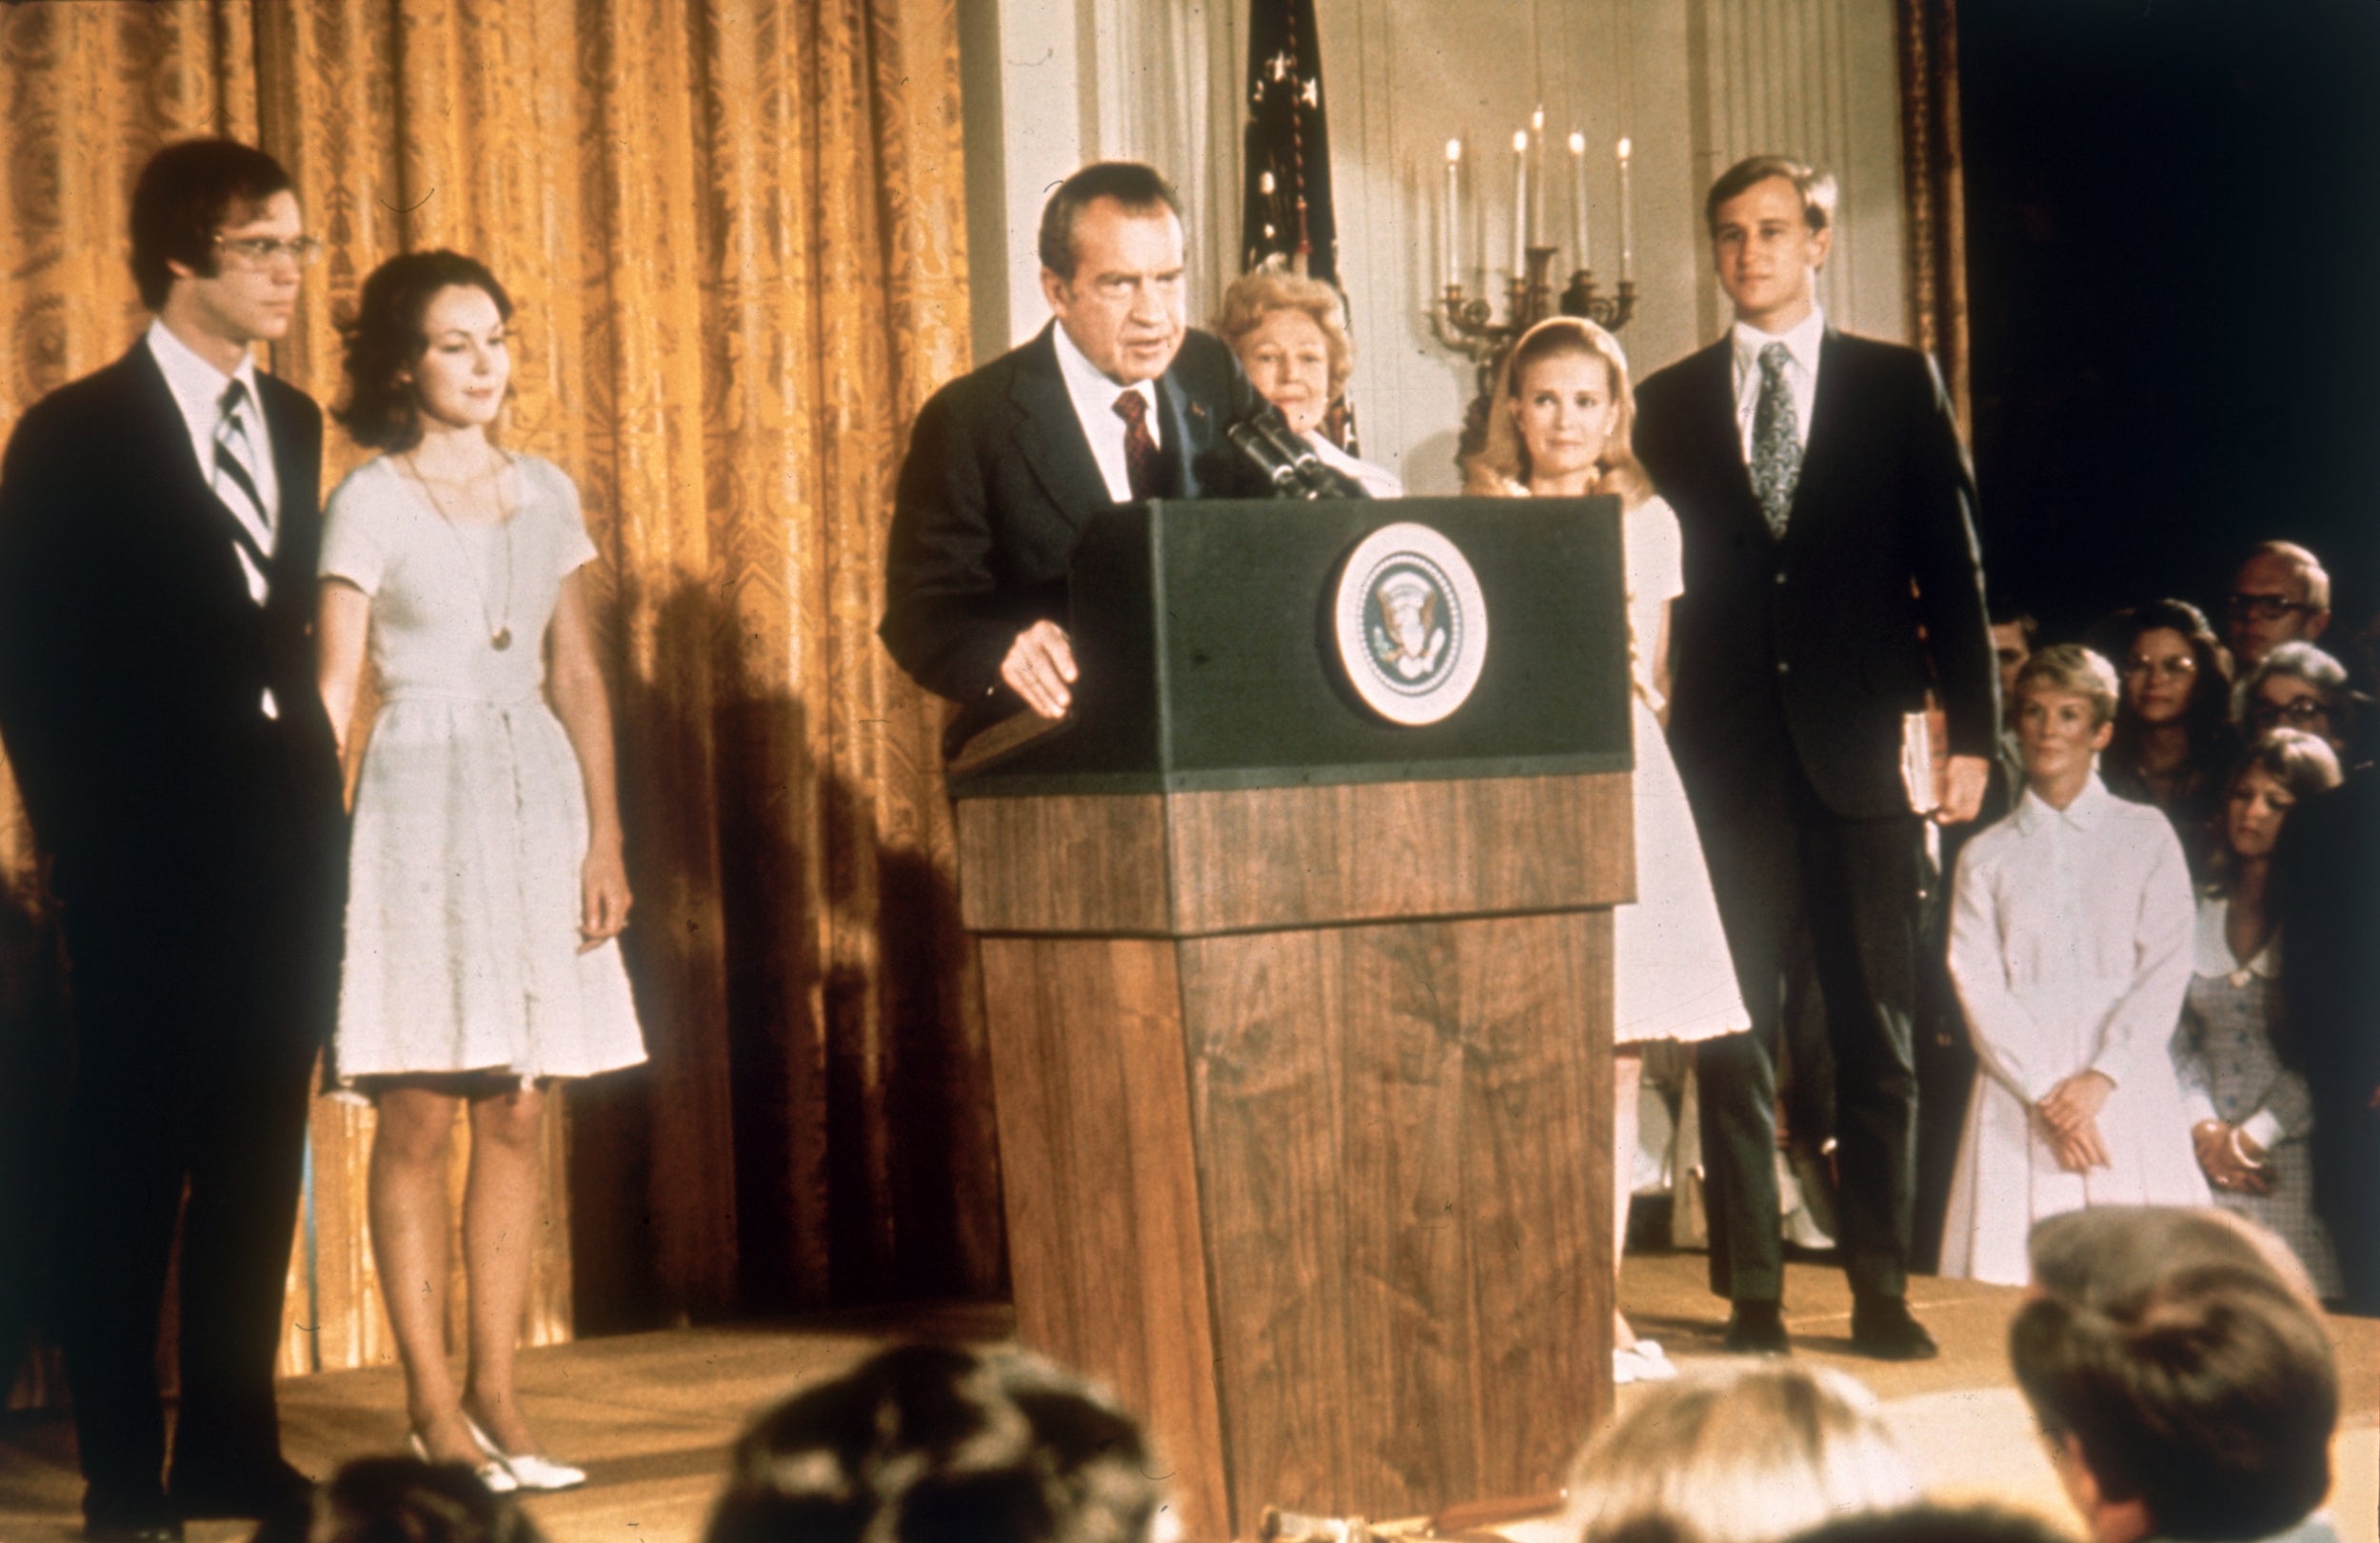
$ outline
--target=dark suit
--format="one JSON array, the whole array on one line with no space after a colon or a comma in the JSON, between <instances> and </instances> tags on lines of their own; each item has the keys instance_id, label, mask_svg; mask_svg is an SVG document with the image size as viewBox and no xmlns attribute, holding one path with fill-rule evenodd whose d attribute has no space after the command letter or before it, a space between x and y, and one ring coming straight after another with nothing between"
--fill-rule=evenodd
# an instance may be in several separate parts
<instances>
[{"instance_id":1,"label":"dark suit","mask_svg":"<svg viewBox=\"0 0 2380 1543\"><path fill-rule=\"evenodd\" d=\"M920 412L900 478L887 553L887 603L879 635L910 677L943 697L973 705L997 697L1010 709L1021 705L998 680L1001 664L1016 635L1040 620L1066 621L1066 571L1081 524L1092 511L1114 504L1070 397L1055 347L1053 323L1032 340L941 388ZM1226 426L1259 401L1225 344L1191 329L1168 370L1156 383L1166 484L1160 496L1182 499L1255 490L1224 438Z\"/></svg>"},{"instance_id":2,"label":"dark suit","mask_svg":"<svg viewBox=\"0 0 2380 1543\"><path fill-rule=\"evenodd\" d=\"M234 553L233 520L202 476L184 420L146 343L113 365L49 395L23 415L0 466L0 733L52 873L71 970L76 1057L61 1258L61 1322L90 1514L136 1514L159 1505L165 1437L154 1360L164 1280L187 1182L179 1278L180 1412L171 1484L179 1496L237 1491L278 1466L272 1378L304 1147L310 1069L334 1002L345 841L336 751L314 685L310 631L318 548L321 412L304 393L260 374L257 388L279 483L278 531L266 604L253 602Z\"/></svg>"},{"instance_id":3,"label":"dark suit","mask_svg":"<svg viewBox=\"0 0 2380 1543\"><path fill-rule=\"evenodd\" d=\"M1944 393L1926 358L1906 348L1827 330L1821 346L1808 438L1785 535L1775 539L1752 489L1739 436L1730 341L1724 340L1647 379L1638 389L1637 451L1682 526L1686 587L1675 609L1671 744L1696 814L1754 1031L1699 1047L1714 1289L1736 1300L1777 1300L1782 1281L1773 1163L1775 1062L1788 960L1804 946L1815 959L1835 1068L1840 1241L1854 1288L1871 1296L1900 1294L1910 1250L1915 1084L1911 1057L1923 844L1899 773L1903 718L1935 687L1948 710L1951 753L1990 758L1997 745L1996 684L1972 522L1972 485Z\"/></svg>"}]
</instances>

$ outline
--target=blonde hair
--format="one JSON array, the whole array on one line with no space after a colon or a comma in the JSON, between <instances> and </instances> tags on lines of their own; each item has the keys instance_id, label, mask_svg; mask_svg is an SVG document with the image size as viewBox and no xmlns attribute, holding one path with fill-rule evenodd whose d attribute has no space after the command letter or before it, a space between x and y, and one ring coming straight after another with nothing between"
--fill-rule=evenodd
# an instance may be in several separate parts
<instances>
[{"instance_id":1,"label":"blonde hair","mask_svg":"<svg viewBox=\"0 0 2380 1543\"><path fill-rule=\"evenodd\" d=\"M2031 655L2015 676L2014 691L2020 702L2029 687L2037 682L2055 692L2090 700L2094 709L2094 727L2114 722L2122 683L2113 666L2101 655L2077 643L2053 644Z\"/></svg>"},{"instance_id":2,"label":"blonde hair","mask_svg":"<svg viewBox=\"0 0 2380 1543\"><path fill-rule=\"evenodd\" d=\"M1271 266L1267 265L1236 279L1226 289L1215 329L1238 354L1241 341L1274 312L1286 309L1303 312L1316 323L1325 339L1328 355L1328 396L1333 403L1341 397L1352 374L1353 344L1340 293L1327 284Z\"/></svg>"},{"instance_id":3,"label":"blonde hair","mask_svg":"<svg viewBox=\"0 0 2380 1543\"><path fill-rule=\"evenodd\" d=\"M1613 426L1598 463L1599 473L1590 492L1617 495L1625 507L1634 507L1652 495L1651 482L1634 453L1631 439L1636 406L1624 350L1612 334L1589 320L1560 315L1537 324L1505 355L1489 406L1483 448L1464 460L1465 492L1473 496L1509 496L1516 486L1527 487L1532 472L1527 450L1509 405L1517 402L1526 371L1539 363L1558 357L1584 356L1600 360L1605 366L1616 408Z\"/></svg>"},{"instance_id":4,"label":"blonde hair","mask_svg":"<svg viewBox=\"0 0 2380 1543\"><path fill-rule=\"evenodd\" d=\"M1703 1543L1770 1543L1847 1515L1899 1508L1922 1498L1914 1472L1880 1417L1873 1395L1854 1378L1834 1370L1761 1365L1696 1375L1649 1388L1643 1400L1609 1427L1573 1462L1564 1528L1577 1527L1583 1543L1603 1543L1656 1517L1678 1524Z\"/></svg>"}]
</instances>

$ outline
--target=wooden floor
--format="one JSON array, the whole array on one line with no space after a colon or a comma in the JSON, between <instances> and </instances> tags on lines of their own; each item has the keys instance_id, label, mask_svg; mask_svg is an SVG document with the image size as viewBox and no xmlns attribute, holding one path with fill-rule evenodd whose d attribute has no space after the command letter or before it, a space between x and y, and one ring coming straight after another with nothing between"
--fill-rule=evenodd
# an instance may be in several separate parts
<instances>
[{"instance_id":1,"label":"wooden floor","mask_svg":"<svg viewBox=\"0 0 2380 1543\"><path fill-rule=\"evenodd\" d=\"M585 1465L593 1480L585 1490L530 1501L533 1514L554 1543L695 1543L731 1442L747 1414L778 1394L853 1363L888 1339L921 1335L989 1343L1008 1336L1013 1319L1004 1306L963 1306L831 1316L784 1324L696 1329L608 1338L525 1353L521 1374L531 1415L556 1454ZM1911 1300L1945 1346L1936 1361L1890 1367L1848 1355L1849 1299L1836 1273L1799 1265L1789 1267L1788 1320L1802 1358L1849 1370L1877 1392L1932 1490L1948 1499L1999 1499L2073 1525L2004 1362L2004 1335L2016 1292L1929 1278L1913 1282ZM403 1435L400 1383L392 1368L298 1378L283 1385L285 1443L292 1461L319 1474L356 1454L395 1449ZM19 1417L0 1429L0 1543L58 1543L79 1536L70 1433L61 1419ZM2380 1320L2334 1319L2346 1383L2332 1515L2349 1543L2380 1543ZM1642 1334L1660 1340L1682 1364L1717 1359L1718 1304L1702 1290L1699 1256L1631 1256L1622 1283L1622 1303ZM193 1526L191 1543L232 1543L248 1533L240 1523ZM1639 1390L1621 1389L1621 1407Z\"/></svg>"}]
</instances>

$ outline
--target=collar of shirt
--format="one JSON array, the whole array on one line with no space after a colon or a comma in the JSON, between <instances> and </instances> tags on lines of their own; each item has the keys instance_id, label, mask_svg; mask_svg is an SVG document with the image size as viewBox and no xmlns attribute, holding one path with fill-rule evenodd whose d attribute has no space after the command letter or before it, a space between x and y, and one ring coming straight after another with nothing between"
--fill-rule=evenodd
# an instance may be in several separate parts
<instances>
[{"instance_id":1,"label":"collar of shirt","mask_svg":"<svg viewBox=\"0 0 2380 1543\"><path fill-rule=\"evenodd\" d=\"M2053 808L2029 785L2013 813L2020 831L2030 836L2057 824L2085 832L2096 829L2113 801L2113 796L2107 791L2094 767L2093 772L2074 800L2063 810Z\"/></svg>"},{"instance_id":2,"label":"collar of shirt","mask_svg":"<svg viewBox=\"0 0 2380 1543\"><path fill-rule=\"evenodd\" d=\"M1737 320L1730 332L1735 387L1740 433L1746 460L1750 463L1753 427L1761 386L1760 353L1771 343L1783 343L1793 358L1785 376L1795 403L1796 438L1806 448L1826 321L1823 309L1814 304L1810 314L1784 334L1768 333Z\"/></svg>"},{"instance_id":3,"label":"collar of shirt","mask_svg":"<svg viewBox=\"0 0 2380 1543\"><path fill-rule=\"evenodd\" d=\"M213 440L221 420L221 398L231 379L241 380L252 407L244 418L257 464L253 469L259 491L268 510L277 509L277 479L252 357L245 349L238 368L228 376L173 334L161 320L153 320L145 338L188 426L200 476L210 487L215 480Z\"/></svg>"},{"instance_id":4,"label":"collar of shirt","mask_svg":"<svg viewBox=\"0 0 2380 1543\"><path fill-rule=\"evenodd\" d=\"M1162 448L1163 431L1154 382L1141 382L1130 386L1121 386L1099 369L1071 339L1062 323L1053 323L1052 331L1061 371L1075 410L1112 498L1118 504L1131 503L1130 480L1125 449L1126 425L1114 409L1115 403L1126 390L1140 394L1149 408L1144 420L1154 442Z\"/></svg>"},{"instance_id":5,"label":"collar of shirt","mask_svg":"<svg viewBox=\"0 0 2380 1543\"><path fill-rule=\"evenodd\" d=\"M2271 936L2251 959L2242 964L2232 953L2228 935L2229 899L2222 896L2202 896L2198 902L2193 948L2193 972L2202 977L2230 977L2243 985L2248 975L2271 979L2279 975L2279 939Z\"/></svg>"}]
</instances>

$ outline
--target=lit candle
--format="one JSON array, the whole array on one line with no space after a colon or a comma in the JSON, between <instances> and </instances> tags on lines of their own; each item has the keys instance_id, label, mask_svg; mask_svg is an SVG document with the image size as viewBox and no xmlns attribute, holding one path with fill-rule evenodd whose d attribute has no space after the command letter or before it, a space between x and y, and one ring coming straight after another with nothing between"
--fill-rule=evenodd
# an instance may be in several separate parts
<instances>
[{"instance_id":1,"label":"lit candle","mask_svg":"<svg viewBox=\"0 0 2380 1543\"><path fill-rule=\"evenodd\" d=\"M1587 141L1582 131L1574 131L1568 136L1573 167L1574 227L1573 238L1576 250L1575 268L1583 269L1591 267L1589 241L1589 212L1586 158Z\"/></svg>"},{"instance_id":2,"label":"lit candle","mask_svg":"<svg viewBox=\"0 0 2380 1543\"><path fill-rule=\"evenodd\" d=\"M1450 139L1446 146L1442 227L1442 250L1445 266L1445 282L1450 287L1460 286L1461 280L1458 242L1459 217L1459 171L1462 147L1459 139Z\"/></svg>"},{"instance_id":3,"label":"lit candle","mask_svg":"<svg viewBox=\"0 0 2380 1543\"><path fill-rule=\"evenodd\" d=\"M1633 218L1630 190L1630 164L1632 146L1630 139L1624 138L1617 143L1616 153L1619 181L1620 211L1620 246L1619 277L1623 280L1631 279L1633 272Z\"/></svg>"},{"instance_id":4,"label":"lit candle","mask_svg":"<svg viewBox=\"0 0 2380 1543\"><path fill-rule=\"evenodd\" d=\"M1524 281L1527 273L1526 247L1528 244L1527 216L1529 194L1529 133L1520 129L1514 134L1516 201L1513 215L1513 250L1512 272L1516 283Z\"/></svg>"},{"instance_id":5,"label":"lit candle","mask_svg":"<svg viewBox=\"0 0 2380 1543\"><path fill-rule=\"evenodd\" d=\"M1543 155L1545 113L1541 104L1533 113L1530 131L1530 193L1528 241L1531 246L1542 246L1545 240L1545 170Z\"/></svg>"}]
</instances>

